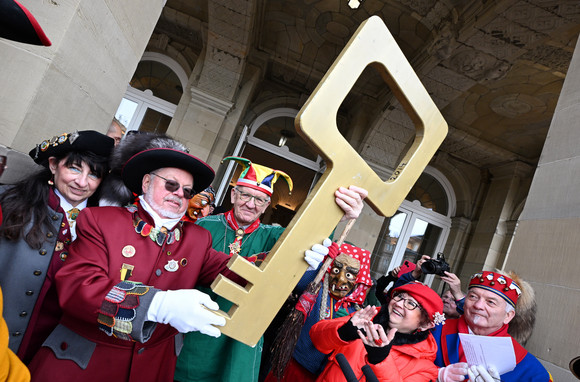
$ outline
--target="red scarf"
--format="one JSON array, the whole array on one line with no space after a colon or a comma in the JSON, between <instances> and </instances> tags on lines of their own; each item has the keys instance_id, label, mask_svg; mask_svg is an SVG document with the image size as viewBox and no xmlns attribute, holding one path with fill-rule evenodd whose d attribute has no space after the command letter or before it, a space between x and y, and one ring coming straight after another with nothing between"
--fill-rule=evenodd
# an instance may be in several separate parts
<instances>
[{"instance_id":1,"label":"red scarf","mask_svg":"<svg viewBox=\"0 0 580 382\"><path fill-rule=\"evenodd\" d=\"M238 254L240 252L244 235L249 234L256 230L260 224L260 218L257 219L244 230L240 228L236 220L235 219L233 209L223 214L224 215L229 226L234 230L235 234L235 238L233 242L229 245L230 251L230 255Z\"/></svg>"}]
</instances>

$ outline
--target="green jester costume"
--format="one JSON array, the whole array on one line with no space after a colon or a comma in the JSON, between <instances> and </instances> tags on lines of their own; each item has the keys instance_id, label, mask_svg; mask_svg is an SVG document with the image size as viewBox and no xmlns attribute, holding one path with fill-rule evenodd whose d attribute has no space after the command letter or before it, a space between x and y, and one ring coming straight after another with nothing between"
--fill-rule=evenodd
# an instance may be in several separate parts
<instances>
[{"instance_id":1,"label":"green jester costume","mask_svg":"<svg viewBox=\"0 0 580 382\"><path fill-rule=\"evenodd\" d=\"M218 338L207 336L197 332L192 332L185 335L183 348L178 359L174 379L179 382L194 381L205 381L210 382L229 381L236 382L240 381L249 382L258 380L262 350L263 338L253 348L233 339L223 335ZM259 218L247 227L240 228L234 217L234 212L231 210L222 215L209 216L198 220L197 224L211 232L213 240L213 249L232 254L238 254L255 263L261 262L266 254L274 245L284 231L284 227L261 224ZM248 187L262 191L271 197L272 192L272 186L279 176L284 177L292 191L292 182L289 176L280 171L254 164L245 158L227 157L241 163L244 169L237 182L238 186ZM233 303L213 293L209 288L199 289L209 294L213 300L217 301L221 309L227 312Z\"/></svg>"},{"instance_id":2,"label":"green jester costume","mask_svg":"<svg viewBox=\"0 0 580 382\"><path fill-rule=\"evenodd\" d=\"M184 346L179 356L175 374L175 381L256 381L258 377L262 348L262 338L254 348L223 335L218 338L207 336L197 332L192 332L185 335ZM285 228L259 224L256 230L246 235L242 241L240 256L247 257L272 248ZM219 251L229 252L229 247L236 239L235 231L228 225L225 215L215 215L198 220L198 224L211 232L213 239L213 248ZM227 312L232 304L227 300L215 294L209 288L199 289L208 294L218 303L221 309Z\"/></svg>"}]
</instances>

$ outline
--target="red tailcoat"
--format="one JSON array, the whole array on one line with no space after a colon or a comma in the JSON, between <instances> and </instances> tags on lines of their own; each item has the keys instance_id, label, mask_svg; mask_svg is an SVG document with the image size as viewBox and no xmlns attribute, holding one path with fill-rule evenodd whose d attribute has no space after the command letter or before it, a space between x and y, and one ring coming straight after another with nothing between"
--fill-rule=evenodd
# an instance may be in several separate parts
<instances>
[{"instance_id":1,"label":"red tailcoat","mask_svg":"<svg viewBox=\"0 0 580 382\"><path fill-rule=\"evenodd\" d=\"M50 349L44 346L30 364L33 380L62 381L116 381L172 381L176 360L176 330L168 325L158 324L150 338L143 343L114 338L101 331L97 322L98 312L107 293L119 282L123 264L134 265L129 281L138 282L163 290L171 290L192 288L198 285L209 285L220 272L232 277L232 272L227 269L228 255L213 250L210 232L190 222L183 223L180 240L160 246L148 236L143 236L135 231L132 214L127 208L112 207L86 208L77 219L77 238L70 247L69 256L65 264L55 276L59 298L64 314L60 324L81 337L80 341L67 335L57 339L58 343ZM148 223L154 225L153 220L140 206L137 214ZM145 321L147 311L142 306L136 308L137 320ZM181 265L173 272L164 269L170 260L176 260ZM140 304L150 303L152 297L147 294L139 297ZM80 359L89 362L83 370L75 360ZM54 352L61 353L58 357L70 359L57 359ZM91 354L92 343L96 344Z\"/></svg>"}]
</instances>

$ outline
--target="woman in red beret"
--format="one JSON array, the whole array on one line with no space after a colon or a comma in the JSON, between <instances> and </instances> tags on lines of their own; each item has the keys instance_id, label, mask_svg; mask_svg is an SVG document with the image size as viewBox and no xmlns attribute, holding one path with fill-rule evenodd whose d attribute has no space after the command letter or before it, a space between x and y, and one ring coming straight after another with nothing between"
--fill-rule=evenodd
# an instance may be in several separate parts
<instances>
[{"instance_id":1,"label":"woman in red beret","mask_svg":"<svg viewBox=\"0 0 580 382\"><path fill-rule=\"evenodd\" d=\"M316 381L345 381L345 376L336 355L343 354L351 367L358 381L366 381L363 369L368 364L368 369L381 381L397 381L415 382L437 380L438 369L434 364L437 349L437 345L429 330L444 320L442 300L435 291L420 282L416 281L393 289L389 303L380 309L369 306L349 316L332 320L322 321L313 326L310 332L311 339L318 350L330 355L328 364Z\"/></svg>"},{"instance_id":2,"label":"woman in red beret","mask_svg":"<svg viewBox=\"0 0 580 382\"><path fill-rule=\"evenodd\" d=\"M17 183L0 189L0 203L3 214L3 223L0 229L0 282L4 296L4 316L10 333L8 346L26 363L31 359L44 341L58 323L61 313L52 277L67 259L69 243L75 239L75 220L81 210L87 206L88 198L94 194L108 170L108 158L114 145L113 139L95 131L88 130L64 134L45 140L28 153L36 163L42 166L40 170Z\"/></svg>"}]
</instances>

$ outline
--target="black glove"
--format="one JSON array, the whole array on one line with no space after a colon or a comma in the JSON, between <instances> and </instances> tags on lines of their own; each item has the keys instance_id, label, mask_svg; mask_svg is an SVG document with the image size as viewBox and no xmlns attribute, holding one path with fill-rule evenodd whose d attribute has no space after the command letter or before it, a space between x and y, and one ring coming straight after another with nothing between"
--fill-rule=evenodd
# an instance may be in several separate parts
<instances>
[{"instance_id":1,"label":"black glove","mask_svg":"<svg viewBox=\"0 0 580 382\"><path fill-rule=\"evenodd\" d=\"M384 291L389 284L389 283L394 282L398 279L396 276L392 276L390 272L389 273L389 274L381 277L377 280L375 294L376 297L381 304L381 306L383 306L387 304L387 300L385 296Z\"/></svg>"}]
</instances>

